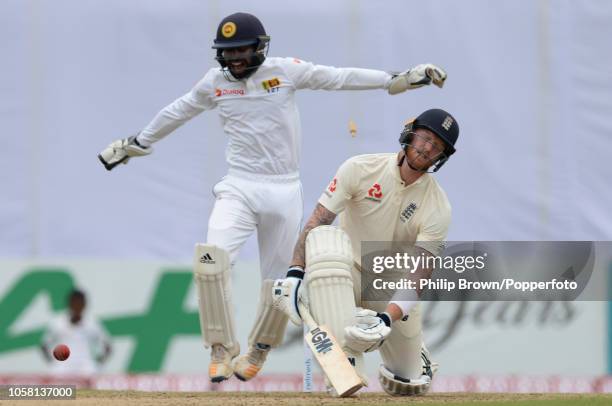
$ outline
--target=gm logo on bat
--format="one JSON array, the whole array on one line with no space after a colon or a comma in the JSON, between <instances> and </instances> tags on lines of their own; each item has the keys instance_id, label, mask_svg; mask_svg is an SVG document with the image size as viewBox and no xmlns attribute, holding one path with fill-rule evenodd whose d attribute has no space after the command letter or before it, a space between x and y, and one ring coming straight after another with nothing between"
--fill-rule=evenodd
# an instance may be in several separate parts
<instances>
[{"instance_id":1,"label":"gm logo on bat","mask_svg":"<svg viewBox=\"0 0 612 406\"><path fill-rule=\"evenodd\" d=\"M330 351L333 345L332 341L328 337L327 333L321 330L317 327L311 331L312 336L311 341L315 347L316 351L319 353L326 353Z\"/></svg>"}]
</instances>

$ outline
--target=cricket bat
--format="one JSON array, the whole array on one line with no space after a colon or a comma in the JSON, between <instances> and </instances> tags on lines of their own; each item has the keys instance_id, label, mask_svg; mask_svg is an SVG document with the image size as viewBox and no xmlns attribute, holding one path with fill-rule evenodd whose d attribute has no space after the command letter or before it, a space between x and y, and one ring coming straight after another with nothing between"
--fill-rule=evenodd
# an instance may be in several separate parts
<instances>
[{"instance_id":1,"label":"cricket bat","mask_svg":"<svg viewBox=\"0 0 612 406\"><path fill-rule=\"evenodd\" d=\"M354 367L348 360L346 355L331 332L327 327L317 324L305 306L300 301L298 304L301 316L309 331L305 334L304 338L328 379L340 397L347 397L354 393L364 386L363 382L356 372Z\"/></svg>"}]
</instances>

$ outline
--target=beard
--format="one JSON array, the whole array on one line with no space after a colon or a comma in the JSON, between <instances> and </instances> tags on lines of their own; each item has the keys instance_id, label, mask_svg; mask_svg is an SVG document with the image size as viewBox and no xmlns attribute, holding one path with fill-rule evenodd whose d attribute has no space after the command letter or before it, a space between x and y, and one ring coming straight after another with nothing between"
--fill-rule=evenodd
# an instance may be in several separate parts
<instances>
[{"instance_id":1,"label":"beard","mask_svg":"<svg viewBox=\"0 0 612 406\"><path fill-rule=\"evenodd\" d=\"M416 148L409 144L406 153L406 161L410 168L416 171L425 172L435 163L435 160L430 157L423 151Z\"/></svg>"}]
</instances>

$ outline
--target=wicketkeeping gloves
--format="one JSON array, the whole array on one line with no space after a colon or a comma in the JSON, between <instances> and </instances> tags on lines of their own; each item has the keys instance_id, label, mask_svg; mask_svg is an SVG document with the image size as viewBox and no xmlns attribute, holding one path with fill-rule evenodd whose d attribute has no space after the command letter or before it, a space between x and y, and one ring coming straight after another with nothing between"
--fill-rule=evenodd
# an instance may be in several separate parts
<instances>
[{"instance_id":1,"label":"wicketkeeping gloves","mask_svg":"<svg viewBox=\"0 0 612 406\"><path fill-rule=\"evenodd\" d=\"M415 89L432 83L441 88L442 88L447 77L446 73L443 69L432 64L422 64L396 75L392 78L389 84L388 91L389 94L394 95L411 89Z\"/></svg>"},{"instance_id":2,"label":"wicketkeeping gloves","mask_svg":"<svg viewBox=\"0 0 612 406\"><path fill-rule=\"evenodd\" d=\"M148 155L153 151L152 147L144 147L139 144L135 135L127 138L119 140L113 142L97 156L107 170L111 170L120 163L126 164L132 156L133 157Z\"/></svg>"}]
</instances>

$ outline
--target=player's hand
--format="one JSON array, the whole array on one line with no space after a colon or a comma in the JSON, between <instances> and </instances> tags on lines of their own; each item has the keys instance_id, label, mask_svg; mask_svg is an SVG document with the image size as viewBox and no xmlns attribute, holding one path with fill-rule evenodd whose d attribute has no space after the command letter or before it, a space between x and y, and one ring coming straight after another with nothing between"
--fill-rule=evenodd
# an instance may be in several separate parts
<instances>
[{"instance_id":1,"label":"player's hand","mask_svg":"<svg viewBox=\"0 0 612 406\"><path fill-rule=\"evenodd\" d=\"M355 325L346 327L344 333L345 345L356 352L370 352L379 348L383 343L385 339L391 332L391 319L389 315L385 313L378 313L369 309L358 308L356 314L356 321Z\"/></svg>"},{"instance_id":2,"label":"player's hand","mask_svg":"<svg viewBox=\"0 0 612 406\"><path fill-rule=\"evenodd\" d=\"M131 157L135 157L148 155L154 150L150 147L145 147L139 144L135 135L127 138L119 140L113 142L97 156L107 170L111 170L120 163L127 164L127 163Z\"/></svg>"},{"instance_id":3,"label":"player's hand","mask_svg":"<svg viewBox=\"0 0 612 406\"><path fill-rule=\"evenodd\" d=\"M292 322L297 325L302 325L302 320L298 306L298 300L303 301L301 294L301 286L304 273L303 268L295 266L290 268L289 268L286 279L279 279L275 280L272 291L273 299L273 306L287 314Z\"/></svg>"},{"instance_id":4,"label":"player's hand","mask_svg":"<svg viewBox=\"0 0 612 406\"><path fill-rule=\"evenodd\" d=\"M432 83L438 87L442 88L448 75L443 69L432 64L420 64L413 68L396 75L391 80L388 89L389 94L394 95L411 89L415 89Z\"/></svg>"}]
</instances>

